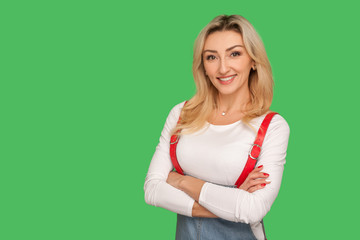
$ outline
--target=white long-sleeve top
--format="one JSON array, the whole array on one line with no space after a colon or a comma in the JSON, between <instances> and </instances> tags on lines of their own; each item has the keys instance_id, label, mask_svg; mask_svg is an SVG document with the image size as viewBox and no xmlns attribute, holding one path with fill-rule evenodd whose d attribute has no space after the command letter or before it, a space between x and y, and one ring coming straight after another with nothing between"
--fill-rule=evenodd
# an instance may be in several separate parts
<instances>
[{"instance_id":1,"label":"white long-sleeve top","mask_svg":"<svg viewBox=\"0 0 360 240\"><path fill-rule=\"evenodd\" d=\"M264 165L262 172L270 174L268 178L271 182L263 188L252 193L236 188L231 188L220 185L234 185L241 173L247 161L249 150L255 139L256 134L251 128L240 121L227 125L214 125L207 123L202 130L192 134L182 135L177 146L177 156L179 164L185 173L192 176L206 181L201 190L199 200L200 204L219 217L231 221L249 223L257 239L264 239L263 231L260 222L269 210L279 192L284 166L290 130L288 125L284 118L278 114L273 117L265 137L260 155L256 166ZM169 155L171 131L176 125L185 101L173 107L168 116L159 141L149 167L144 186L145 200L148 204L164 208L183 215L191 216L194 201L190 196L166 183L168 173L174 169ZM265 116L264 115L251 120L250 124L257 130L260 126Z\"/></svg>"}]
</instances>

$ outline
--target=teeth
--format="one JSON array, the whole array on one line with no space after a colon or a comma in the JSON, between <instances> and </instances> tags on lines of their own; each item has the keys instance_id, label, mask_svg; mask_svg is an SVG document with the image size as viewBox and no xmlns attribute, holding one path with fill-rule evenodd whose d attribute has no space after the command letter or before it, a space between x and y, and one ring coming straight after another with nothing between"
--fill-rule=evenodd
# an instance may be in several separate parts
<instances>
[{"instance_id":1,"label":"teeth","mask_svg":"<svg viewBox=\"0 0 360 240\"><path fill-rule=\"evenodd\" d=\"M233 76L225 78L218 78L222 81L227 81L233 79L236 75Z\"/></svg>"}]
</instances>

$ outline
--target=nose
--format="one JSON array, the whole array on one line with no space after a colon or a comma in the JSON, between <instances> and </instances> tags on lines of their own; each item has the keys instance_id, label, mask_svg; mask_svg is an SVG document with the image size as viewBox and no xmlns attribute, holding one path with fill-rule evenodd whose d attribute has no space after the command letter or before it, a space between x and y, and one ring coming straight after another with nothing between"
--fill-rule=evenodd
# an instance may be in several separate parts
<instances>
[{"instance_id":1,"label":"nose","mask_svg":"<svg viewBox=\"0 0 360 240\"><path fill-rule=\"evenodd\" d=\"M221 75L225 75L229 70L230 69L228 65L228 63L226 59L227 58L224 58L220 60L219 72Z\"/></svg>"}]
</instances>

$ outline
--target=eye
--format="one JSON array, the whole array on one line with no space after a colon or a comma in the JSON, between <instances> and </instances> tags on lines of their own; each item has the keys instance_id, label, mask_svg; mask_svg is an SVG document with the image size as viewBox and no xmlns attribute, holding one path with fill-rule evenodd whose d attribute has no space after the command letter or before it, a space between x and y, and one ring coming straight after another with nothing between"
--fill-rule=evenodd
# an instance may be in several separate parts
<instances>
[{"instance_id":1,"label":"eye","mask_svg":"<svg viewBox=\"0 0 360 240\"><path fill-rule=\"evenodd\" d=\"M215 59L216 57L213 55L208 55L207 57L206 55L206 60L210 60L210 61Z\"/></svg>"},{"instance_id":2,"label":"eye","mask_svg":"<svg viewBox=\"0 0 360 240\"><path fill-rule=\"evenodd\" d=\"M234 57L242 55L241 54L241 53L237 51L233 52L232 51L231 56L233 56Z\"/></svg>"}]
</instances>

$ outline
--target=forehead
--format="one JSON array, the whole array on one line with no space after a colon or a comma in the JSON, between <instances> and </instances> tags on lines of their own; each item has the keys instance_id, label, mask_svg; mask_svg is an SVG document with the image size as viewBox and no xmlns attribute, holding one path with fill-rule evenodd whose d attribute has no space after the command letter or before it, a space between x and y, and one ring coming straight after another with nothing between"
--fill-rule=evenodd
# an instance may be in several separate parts
<instances>
[{"instance_id":1,"label":"forehead","mask_svg":"<svg viewBox=\"0 0 360 240\"><path fill-rule=\"evenodd\" d=\"M204 49L202 50L207 50L226 51L224 50L235 45L240 45L244 46L242 37L240 33L233 31L218 31L211 33L206 39L204 45Z\"/></svg>"}]
</instances>

